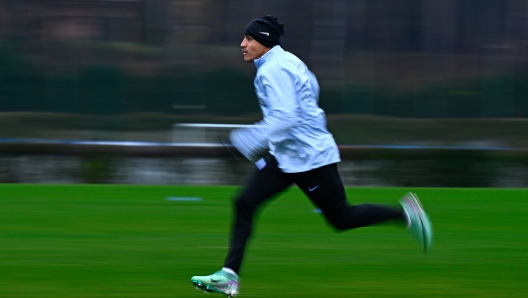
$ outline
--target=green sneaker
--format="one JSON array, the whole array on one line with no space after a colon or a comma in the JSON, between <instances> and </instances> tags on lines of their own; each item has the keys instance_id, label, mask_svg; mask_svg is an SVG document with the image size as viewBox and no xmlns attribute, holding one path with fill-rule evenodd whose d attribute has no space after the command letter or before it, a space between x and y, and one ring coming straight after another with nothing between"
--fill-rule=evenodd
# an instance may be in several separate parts
<instances>
[{"instance_id":1,"label":"green sneaker","mask_svg":"<svg viewBox=\"0 0 528 298\"><path fill-rule=\"evenodd\" d=\"M190 281L195 285L197 290L202 290L207 293L214 292L224 294L230 297L235 297L238 293L238 289L239 285L237 276L222 270L221 270L211 275L205 276L193 276Z\"/></svg>"},{"instance_id":2,"label":"green sneaker","mask_svg":"<svg viewBox=\"0 0 528 298\"><path fill-rule=\"evenodd\" d=\"M405 194L400 202L409 220L409 230L412 235L416 238L421 245L424 252L427 253L432 248L433 240L433 227L428 215L425 212L416 194L410 193Z\"/></svg>"}]
</instances>

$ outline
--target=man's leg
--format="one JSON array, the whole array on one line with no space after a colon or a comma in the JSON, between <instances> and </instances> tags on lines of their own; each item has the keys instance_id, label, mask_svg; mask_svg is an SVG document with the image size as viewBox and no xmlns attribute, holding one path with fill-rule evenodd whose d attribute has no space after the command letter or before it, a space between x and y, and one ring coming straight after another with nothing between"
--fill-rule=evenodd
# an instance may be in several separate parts
<instances>
[{"instance_id":1,"label":"man's leg","mask_svg":"<svg viewBox=\"0 0 528 298\"><path fill-rule=\"evenodd\" d=\"M265 160L266 164L252 176L234 203L234 220L230 236L229 250L224 263L224 267L232 270L238 274L240 270L246 243L251 234L253 226L253 218L255 213L262 204L284 190L291 185L293 181L291 176L282 172L278 167L277 162L273 156L268 156Z\"/></svg>"},{"instance_id":2,"label":"man's leg","mask_svg":"<svg viewBox=\"0 0 528 298\"><path fill-rule=\"evenodd\" d=\"M401 221L402 223L406 220L402 209L373 204L367 204L349 205L346 197L345 190L335 163L306 172L295 174L295 182L300 188L322 212L328 221L338 230L345 230L367 226L390 220Z\"/></svg>"},{"instance_id":3,"label":"man's leg","mask_svg":"<svg viewBox=\"0 0 528 298\"><path fill-rule=\"evenodd\" d=\"M336 164L331 164L311 171L295 174L295 182L301 189L322 211L327 220L335 227L340 230L345 230L367 226L382 222L391 220L406 223L409 231L418 241L424 252L428 252L432 248L434 234L432 225L428 215L425 212L417 196L411 193L406 194L400 201L403 209L373 204L360 204L350 206L347 201L344 188L339 175Z\"/></svg>"},{"instance_id":4,"label":"man's leg","mask_svg":"<svg viewBox=\"0 0 528 298\"><path fill-rule=\"evenodd\" d=\"M255 213L262 204L284 190L293 183L292 177L279 170L276 160L270 156L264 161L259 161L259 169L250 179L241 193L235 201L234 207L234 220L230 237L229 250L224 263L224 268L211 275L205 276L193 276L190 281L199 289L209 292L218 292L233 297L237 295L239 291L238 277L247 241L251 234L253 225L253 218Z\"/></svg>"}]
</instances>

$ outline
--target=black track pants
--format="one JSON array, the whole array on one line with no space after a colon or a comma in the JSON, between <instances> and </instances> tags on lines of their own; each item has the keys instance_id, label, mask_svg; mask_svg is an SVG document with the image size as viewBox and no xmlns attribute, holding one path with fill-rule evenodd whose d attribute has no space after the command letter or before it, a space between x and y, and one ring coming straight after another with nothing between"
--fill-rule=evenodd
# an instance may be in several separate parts
<instances>
[{"instance_id":1,"label":"black track pants","mask_svg":"<svg viewBox=\"0 0 528 298\"><path fill-rule=\"evenodd\" d=\"M263 203L284 191L290 186L295 183L323 213L327 221L338 230L347 230L371 225L389 220L396 220L403 221L403 210L380 205L369 204L349 205L346 198L345 191L336 164L327 165L310 171L298 173L285 173L280 170L274 157L269 156L265 159L266 165L252 176L234 203L235 215L230 237L229 250L223 266L229 268L239 273L247 240L250 236L253 228L253 220L254 214Z\"/></svg>"}]
</instances>

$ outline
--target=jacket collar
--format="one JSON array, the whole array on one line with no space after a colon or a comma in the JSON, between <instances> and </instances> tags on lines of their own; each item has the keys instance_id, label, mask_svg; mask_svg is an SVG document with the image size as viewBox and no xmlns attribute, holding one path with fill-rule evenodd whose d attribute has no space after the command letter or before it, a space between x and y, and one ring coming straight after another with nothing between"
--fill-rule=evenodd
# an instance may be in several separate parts
<instances>
[{"instance_id":1,"label":"jacket collar","mask_svg":"<svg viewBox=\"0 0 528 298\"><path fill-rule=\"evenodd\" d=\"M285 51L279 46L281 45L276 45L265 54L261 57L259 59L255 59L254 62L257 68L257 69L265 63L265 62L273 57L275 53Z\"/></svg>"}]
</instances>

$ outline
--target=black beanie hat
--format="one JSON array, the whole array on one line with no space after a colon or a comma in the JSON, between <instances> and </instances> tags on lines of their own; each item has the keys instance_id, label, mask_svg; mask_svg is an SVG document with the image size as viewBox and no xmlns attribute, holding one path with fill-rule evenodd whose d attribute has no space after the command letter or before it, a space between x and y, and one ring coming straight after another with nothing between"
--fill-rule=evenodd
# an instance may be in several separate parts
<instances>
[{"instance_id":1,"label":"black beanie hat","mask_svg":"<svg viewBox=\"0 0 528 298\"><path fill-rule=\"evenodd\" d=\"M284 34L284 24L276 18L271 15L266 15L253 20L246 26L244 35L248 35L252 37L256 40L261 44L265 46L270 48L276 45L280 45L280 36Z\"/></svg>"}]
</instances>

